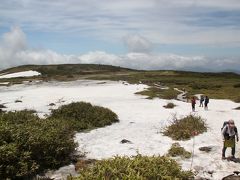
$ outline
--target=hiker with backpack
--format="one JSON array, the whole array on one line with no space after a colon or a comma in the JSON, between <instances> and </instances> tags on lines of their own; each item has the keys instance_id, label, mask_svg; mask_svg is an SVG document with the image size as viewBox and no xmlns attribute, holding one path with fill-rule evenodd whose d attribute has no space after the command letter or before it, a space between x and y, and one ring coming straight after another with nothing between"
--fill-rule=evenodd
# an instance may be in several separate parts
<instances>
[{"instance_id":1,"label":"hiker with backpack","mask_svg":"<svg viewBox=\"0 0 240 180\"><path fill-rule=\"evenodd\" d=\"M209 97L207 96L206 95L204 102L204 109L207 110L208 110Z\"/></svg>"},{"instance_id":2,"label":"hiker with backpack","mask_svg":"<svg viewBox=\"0 0 240 180\"><path fill-rule=\"evenodd\" d=\"M232 149L231 153L232 157L230 158L235 158L235 135L236 137L237 143L239 140L237 128L235 125L234 121L232 120L228 120L230 121L224 122L222 129L223 143L222 155L222 159L226 159L225 154L227 147L231 147Z\"/></svg>"},{"instance_id":3,"label":"hiker with backpack","mask_svg":"<svg viewBox=\"0 0 240 180\"><path fill-rule=\"evenodd\" d=\"M196 100L194 96L193 96L191 100L192 109L193 113L195 110Z\"/></svg>"}]
</instances>

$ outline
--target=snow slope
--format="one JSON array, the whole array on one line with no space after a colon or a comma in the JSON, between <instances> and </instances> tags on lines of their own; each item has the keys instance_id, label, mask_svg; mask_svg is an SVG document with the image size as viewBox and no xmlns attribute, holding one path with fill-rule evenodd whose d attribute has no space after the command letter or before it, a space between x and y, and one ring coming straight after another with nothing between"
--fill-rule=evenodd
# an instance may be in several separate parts
<instances>
[{"instance_id":1,"label":"snow slope","mask_svg":"<svg viewBox=\"0 0 240 180\"><path fill-rule=\"evenodd\" d=\"M60 83L54 82L35 85L16 85L9 87L0 87L0 103L6 103L7 110L19 110L27 108L37 110L40 117L50 112L48 104L55 103L57 107L63 104L67 104L74 101L84 101L109 108L119 115L120 122L106 127L93 130L87 133L77 133L75 139L79 144L79 150L83 150L87 152L87 157L99 159L111 157L115 155L134 155L138 152L145 155L165 155L174 141L160 133L162 127L166 126L170 121L174 113L179 117L191 114L191 105L185 102L173 100L172 101L159 99L148 100L143 96L134 94L135 92L140 91L148 86L142 85L125 85L125 83L107 81L105 84L100 81L76 81L74 82ZM237 126L240 128L240 111L232 109L239 106L239 104L226 100L216 100L210 99L209 110L207 111L201 108L197 107L195 114L201 116L206 119L209 128L208 132L195 137L195 141L193 162L191 167L191 159L185 160L177 159L184 169L192 168L199 171L198 176L205 177L211 179L220 179L236 170L240 170L239 164L234 163L221 160L222 140L220 130L223 122L231 118L235 120ZM193 139L179 142L187 151L193 151ZM212 146L213 150L209 153L199 151L198 148L203 146ZM172 102L177 105L174 109L166 109L162 107L169 102ZM121 139L131 140L132 144L120 144ZM236 156L239 157L240 148L237 144L236 152ZM22 103L14 103L17 99L22 101ZM228 149L226 154L230 154L230 149ZM213 172L212 175L207 172Z\"/></svg>"},{"instance_id":2,"label":"snow slope","mask_svg":"<svg viewBox=\"0 0 240 180\"><path fill-rule=\"evenodd\" d=\"M36 71L28 70L30 71L24 71L15 73L7 74L0 75L0 79L6 78L10 78L23 77L29 77L41 75L42 74Z\"/></svg>"}]
</instances>

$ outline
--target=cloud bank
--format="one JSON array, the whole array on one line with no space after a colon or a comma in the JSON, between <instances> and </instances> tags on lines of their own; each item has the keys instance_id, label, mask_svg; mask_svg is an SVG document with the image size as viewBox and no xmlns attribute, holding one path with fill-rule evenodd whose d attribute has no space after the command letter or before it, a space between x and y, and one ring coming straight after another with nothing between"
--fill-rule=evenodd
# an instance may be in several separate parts
<instances>
[{"instance_id":1,"label":"cloud bank","mask_svg":"<svg viewBox=\"0 0 240 180\"><path fill-rule=\"evenodd\" d=\"M240 22L240 1L238 0L153 0L123 0L119 1L101 0L60 0L56 1L44 0L1 0L0 9L0 27L9 27L16 24L29 30L35 31L40 31L58 33L74 34L74 36L89 36L98 39L102 39L110 41L119 40L125 35L131 33L140 33L147 37L150 41L155 43L174 44L188 43L191 44L240 44Z\"/></svg>"},{"instance_id":2,"label":"cloud bank","mask_svg":"<svg viewBox=\"0 0 240 180\"><path fill-rule=\"evenodd\" d=\"M34 49L28 45L25 33L19 27L15 27L3 35L0 42L0 69L2 69L20 65L31 64L54 64L77 63L84 63L103 64L119 66L137 69L155 70L160 69L190 70L199 71L220 71L225 70L240 69L240 61L235 59L227 58L228 59L223 58L215 59L209 58L202 56L182 56L174 54L155 54L151 52L152 43L142 36L135 35L124 37L124 40L129 49L129 53L122 55L117 55L101 51L90 52L80 55L70 55L60 54L51 50L41 49Z\"/></svg>"}]
</instances>

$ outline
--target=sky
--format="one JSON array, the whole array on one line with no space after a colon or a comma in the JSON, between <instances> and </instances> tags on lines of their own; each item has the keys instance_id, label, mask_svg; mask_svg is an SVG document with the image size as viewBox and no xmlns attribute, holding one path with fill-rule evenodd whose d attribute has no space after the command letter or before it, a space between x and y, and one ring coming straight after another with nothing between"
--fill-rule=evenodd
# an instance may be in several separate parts
<instances>
[{"instance_id":1,"label":"sky","mask_svg":"<svg viewBox=\"0 0 240 180\"><path fill-rule=\"evenodd\" d=\"M195 71L240 71L240 0L123 0L119 1L115 0L15 0L1 0L0 7L0 69L26 64L51 64L74 63L83 63L106 64L127 67L137 69L145 69L149 70L162 69L190 70Z\"/></svg>"}]
</instances>

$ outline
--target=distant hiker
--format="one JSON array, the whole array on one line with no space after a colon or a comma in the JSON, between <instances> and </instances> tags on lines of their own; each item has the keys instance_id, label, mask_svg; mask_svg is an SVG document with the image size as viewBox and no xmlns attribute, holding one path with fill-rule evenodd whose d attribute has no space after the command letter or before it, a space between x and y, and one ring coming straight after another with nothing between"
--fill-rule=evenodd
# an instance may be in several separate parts
<instances>
[{"instance_id":1,"label":"distant hiker","mask_svg":"<svg viewBox=\"0 0 240 180\"><path fill-rule=\"evenodd\" d=\"M201 95L200 100L200 106L198 107L203 107L204 97L205 96Z\"/></svg>"},{"instance_id":2,"label":"distant hiker","mask_svg":"<svg viewBox=\"0 0 240 180\"><path fill-rule=\"evenodd\" d=\"M191 100L192 109L193 113L195 110L196 100L194 96L193 96Z\"/></svg>"},{"instance_id":3,"label":"distant hiker","mask_svg":"<svg viewBox=\"0 0 240 180\"><path fill-rule=\"evenodd\" d=\"M231 147L232 148L231 155L232 153L232 158L235 158L235 135L236 137L237 143L239 140L237 128L235 125L233 120L229 120L228 122L224 122L225 125L224 126L222 129L223 143L224 141L223 145L222 154L222 159L225 159L225 154L227 147Z\"/></svg>"},{"instance_id":4,"label":"distant hiker","mask_svg":"<svg viewBox=\"0 0 240 180\"><path fill-rule=\"evenodd\" d=\"M208 106L209 100L208 96L206 96L204 102L204 106L205 110L208 110Z\"/></svg>"}]
</instances>

